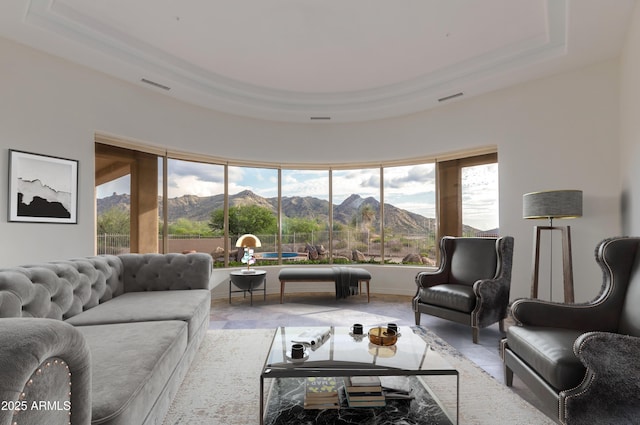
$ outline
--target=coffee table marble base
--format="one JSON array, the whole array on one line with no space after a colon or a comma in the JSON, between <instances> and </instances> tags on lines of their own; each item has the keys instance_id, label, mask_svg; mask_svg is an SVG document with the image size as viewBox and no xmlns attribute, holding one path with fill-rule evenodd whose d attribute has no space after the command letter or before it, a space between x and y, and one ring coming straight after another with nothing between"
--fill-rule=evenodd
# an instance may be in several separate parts
<instances>
[{"instance_id":1,"label":"coffee table marble base","mask_svg":"<svg viewBox=\"0 0 640 425\"><path fill-rule=\"evenodd\" d=\"M386 407L356 408L349 408L342 389L340 393L341 408L320 410L308 409L303 408L305 383L304 378L281 378L273 380L266 406L264 424L272 425L325 424L329 425L340 424L391 424L400 423L410 425L414 424L449 425L453 423L434 400L416 376L389 377L382 377L383 386L399 389L412 390L413 400L387 400Z\"/></svg>"}]
</instances>

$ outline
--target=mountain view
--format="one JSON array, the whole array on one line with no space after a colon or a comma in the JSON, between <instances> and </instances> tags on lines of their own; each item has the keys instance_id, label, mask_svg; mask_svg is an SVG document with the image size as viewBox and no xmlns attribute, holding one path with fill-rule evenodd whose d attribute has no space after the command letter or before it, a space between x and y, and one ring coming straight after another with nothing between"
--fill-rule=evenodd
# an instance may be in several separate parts
<instances>
[{"instance_id":1,"label":"mountain view","mask_svg":"<svg viewBox=\"0 0 640 425\"><path fill-rule=\"evenodd\" d=\"M201 197L193 195L186 195L168 200L168 222L173 222L180 218L185 218L194 221L209 221L212 211L223 208L225 197L221 194L212 196ZM414 233L423 233L425 228L435 229L435 219L426 217L394 206L389 204L385 204L385 228L395 233L409 234ZM282 204L283 215L290 218L318 219L322 221L328 221L329 202L315 197L282 197ZM379 201L372 197L363 198L356 194L352 194L339 205L334 205L333 222L350 225L364 205L377 213L371 224L375 228L379 228ZM277 198L265 198L247 190L229 196L229 206L256 205L270 209L276 214L277 208ZM97 211L99 215L114 207L129 210L130 196L126 194L114 194L97 200ZM480 231L469 226L464 226L464 232L476 233ZM162 216L162 204L158 215Z\"/></svg>"}]
</instances>

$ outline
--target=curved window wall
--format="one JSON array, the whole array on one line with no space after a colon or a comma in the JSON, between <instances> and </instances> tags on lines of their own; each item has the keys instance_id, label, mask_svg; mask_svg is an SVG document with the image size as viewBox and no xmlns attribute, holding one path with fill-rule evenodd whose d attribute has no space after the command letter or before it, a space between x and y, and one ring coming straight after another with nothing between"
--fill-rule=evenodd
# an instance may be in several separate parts
<instances>
[{"instance_id":1,"label":"curved window wall","mask_svg":"<svg viewBox=\"0 0 640 425\"><path fill-rule=\"evenodd\" d=\"M96 196L98 216L97 252L113 253L102 248L102 238L107 236L104 223L116 208L130 212L131 252L209 252L215 257L217 266L237 266L240 256L235 244L240 234L251 233L259 237L262 246L256 250L257 262L264 264L299 263L371 263L436 264L437 240L441 234L455 235L454 228L464 229L465 237L497 232L497 157L496 153L474 152L451 159L427 158L398 163L380 164L275 166L237 162L216 158L197 158L181 153L146 151L144 146L114 146L113 140L96 140ZM140 174L137 158L141 151L145 158L154 154L156 169ZM139 192L146 192L145 183L153 172L157 179L151 187L159 194L155 205ZM149 238L151 226L158 226L157 238ZM157 223L140 225L151 216L155 216ZM145 168L151 168L154 161L145 161ZM141 237L139 227L146 230L145 237ZM106 176L106 169L119 170ZM124 247L121 241L117 247L121 253ZM442 225L456 220L456 225Z\"/></svg>"}]
</instances>

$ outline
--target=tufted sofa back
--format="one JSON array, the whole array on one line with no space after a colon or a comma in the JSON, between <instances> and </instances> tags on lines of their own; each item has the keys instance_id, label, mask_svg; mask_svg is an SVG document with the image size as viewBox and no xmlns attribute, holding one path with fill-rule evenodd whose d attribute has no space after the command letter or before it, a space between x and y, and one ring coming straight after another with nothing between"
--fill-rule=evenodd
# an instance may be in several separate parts
<instances>
[{"instance_id":1,"label":"tufted sofa back","mask_svg":"<svg viewBox=\"0 0 640 425\"><path fill-rule=\"evenodd\" d=\"M0 269L0 317L33 317L63 320L87 310L124 292L122 277L123 273L123 263L118 256L96 256L69 260L29 265L19 267Z\"/></svg>"},{"instance_id":2,"label":"tufted sofa back","mask_svg":"<svg viewBox=\"0 0 640 425\"><path fill-rule=\"evenodd\" d=\"M97 256L17 267L0 269L0 318L9 317L32 317L65 320L122 294L129 292L172 290L209 289L212 266L212 257L206 253L171 254L125 254L118 256L109 255Z\"/></svg>"},{"instance_id":3,"label":"tufted sofa back","mask_svg":"<svg viewBox=\"0 0 640 425\"><path fill-rule=\"evenodd\" d=\"M204 281L208 287L208 284L212 268L212 259L209 254L201 253L181 254L170 253L166 254L124 254L119 256L123 265L123 274L122 279L124 286L124 292L139 292L146 291L202 289Z\"/></svg>"}]
</instances>

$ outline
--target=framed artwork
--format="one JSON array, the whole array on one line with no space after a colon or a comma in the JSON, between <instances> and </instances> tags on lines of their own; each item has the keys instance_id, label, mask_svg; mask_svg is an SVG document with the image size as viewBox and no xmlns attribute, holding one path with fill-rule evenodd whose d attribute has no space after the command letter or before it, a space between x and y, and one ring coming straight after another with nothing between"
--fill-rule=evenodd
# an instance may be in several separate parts
<instances>
[{"instance_id":1,"label":"framed artwork","mask_svg":"<svg viewBox=\"0 0 640 425\"><path fill-rule=\"evenodd\" d=\"M68 223L73 224L77 223L78 171L78 161L73 160L13 150L9 150L9 203L8 221L16 222Z\"/></svg>"}]
</instances>

